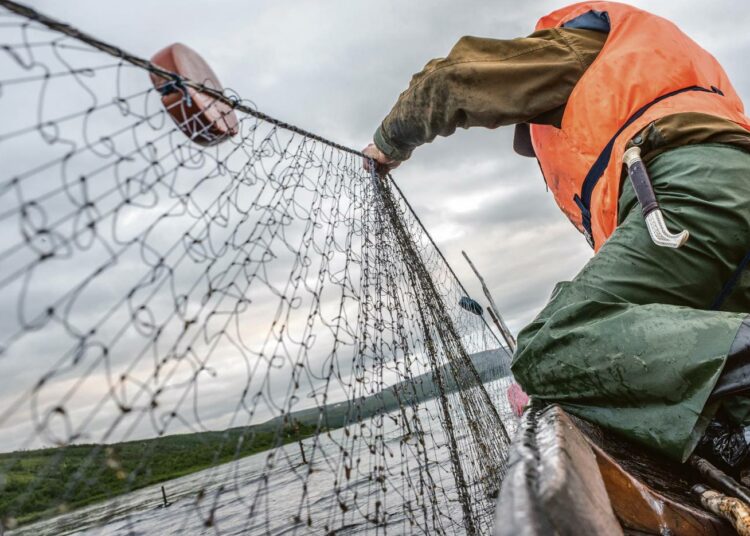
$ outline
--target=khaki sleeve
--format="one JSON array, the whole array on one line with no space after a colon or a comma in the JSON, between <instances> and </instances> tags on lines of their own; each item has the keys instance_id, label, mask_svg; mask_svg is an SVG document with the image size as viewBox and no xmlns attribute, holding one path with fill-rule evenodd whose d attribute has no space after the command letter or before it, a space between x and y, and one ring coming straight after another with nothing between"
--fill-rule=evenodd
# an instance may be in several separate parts
<instances>
[{"instance_id":1,"label":"khaki sleeve","mask_svg":"<svg viewBox=\"0 0 750 536\"><path fill-rule=\"evenodd\" d=\"M375 133L374 142L390 159L405 160L417 146L430 142L437 136L449 136L459 127L466 128L476 126L490 128L531 121L541 116L541 122L552 123L560 116L551 112L564 106L574 86L601 49L607 34L586 30L551 29L537 32L528 37L509 40L462 37L446 57L430 61L421 72L413 76L409 86L399 97L395 105Z\"/></svg>"}]
</instances>

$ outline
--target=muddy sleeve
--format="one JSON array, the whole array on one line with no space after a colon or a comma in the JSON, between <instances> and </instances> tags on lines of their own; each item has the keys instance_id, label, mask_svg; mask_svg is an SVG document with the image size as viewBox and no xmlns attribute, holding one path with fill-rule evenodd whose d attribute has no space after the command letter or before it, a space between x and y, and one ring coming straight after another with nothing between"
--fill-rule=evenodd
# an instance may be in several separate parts
<instances>
[{"instance_id":1,"label":"muddy sleeve","mask_svg":"<svg viewBox=\"0 0 750 536\"><path fill-rule=\"evenodd\" d=\"M374 141L378 148L391 158L406 160L417 146L430 142L437 136L449 136L459 127L480 126L490 128L530 121L551 124L559 123L566 102L574 86L601 49L607 34L586 30L551 29L536 32L528 37L509 40L488 39L468 36L461 38L446 57L432 60L413 79L375 133Z\"/></svg>"}]
</instances>

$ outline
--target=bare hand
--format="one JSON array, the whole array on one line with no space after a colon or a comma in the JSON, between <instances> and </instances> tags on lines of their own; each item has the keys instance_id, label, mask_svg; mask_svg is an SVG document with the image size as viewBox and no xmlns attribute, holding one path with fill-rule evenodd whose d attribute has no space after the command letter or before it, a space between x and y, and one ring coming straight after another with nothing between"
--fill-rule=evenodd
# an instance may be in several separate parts
<instances>
[{"instance_id":1,"label":"bare hand","mask_svg":"<svg viewBox=\"0 0 750 536\"><path fill-rule=\"evenodd\" d=\"M399 166L401 162L387 157L373 142L366 147L362 151L366 157L363 162L364 170L371 171L370 162L371 164L371 158L376 164L376 170L378 174L383 175L387 174L391 170Z\"/></svg>"}]
</instances>

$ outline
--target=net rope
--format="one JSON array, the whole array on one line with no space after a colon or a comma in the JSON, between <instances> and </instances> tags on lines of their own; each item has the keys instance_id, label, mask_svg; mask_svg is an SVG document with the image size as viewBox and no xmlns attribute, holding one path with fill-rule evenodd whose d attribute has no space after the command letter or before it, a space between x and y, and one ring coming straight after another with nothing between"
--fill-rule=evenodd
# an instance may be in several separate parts
<instances>
[{"instance_id":1,"label":"net rope","mask_svg":"<svg viewBox=\"0 0 750 536\"><path fill-rule=\"evenodd\" d=\"M482 316L458 306L467 292L392 178L365 172L361 153L258 111L250 101L174 74L16 2L0 0L0 148L4 160L0 185L0 534L136 533L275 534L490 534L497 490L505 472L510 436L516 424L503 394L510 383L510 356ZM238 115L238 134L210 147L195 143L212 125L199 125L191 140L171 118L149 76L163 77L182 96L171 105L187 111L193 88Z\"/></svg>"}]
</instances>

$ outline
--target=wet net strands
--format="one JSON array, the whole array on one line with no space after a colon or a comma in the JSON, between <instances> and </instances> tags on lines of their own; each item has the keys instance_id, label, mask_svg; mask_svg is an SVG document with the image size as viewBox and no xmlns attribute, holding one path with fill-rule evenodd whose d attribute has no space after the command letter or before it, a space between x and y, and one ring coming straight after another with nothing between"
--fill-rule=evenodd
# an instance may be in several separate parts
<instances>
[{"instance_id":1,"label":"wet net strands","mask_svg":"<svg viewBox=\"0 0 750 536\"><path fill-rule=\"evenodd\" d=\"M131 533L282 534L489 534L495 497L503 475L513 422L503 394L509 379L509 356L483 318L458 306L467 293L393 181L364 172L360 153L261 113L248 101L182 78L17 3L0 0L0 152L3 162L0 189L0 534ZM184 95L170 106L189 108L188 86L235 110L239 121L237 134L215 146L200 146L172 121L149 77L155 72ZM193 125L194 138L212 125Z\"/></svg>"}]
</instances>

